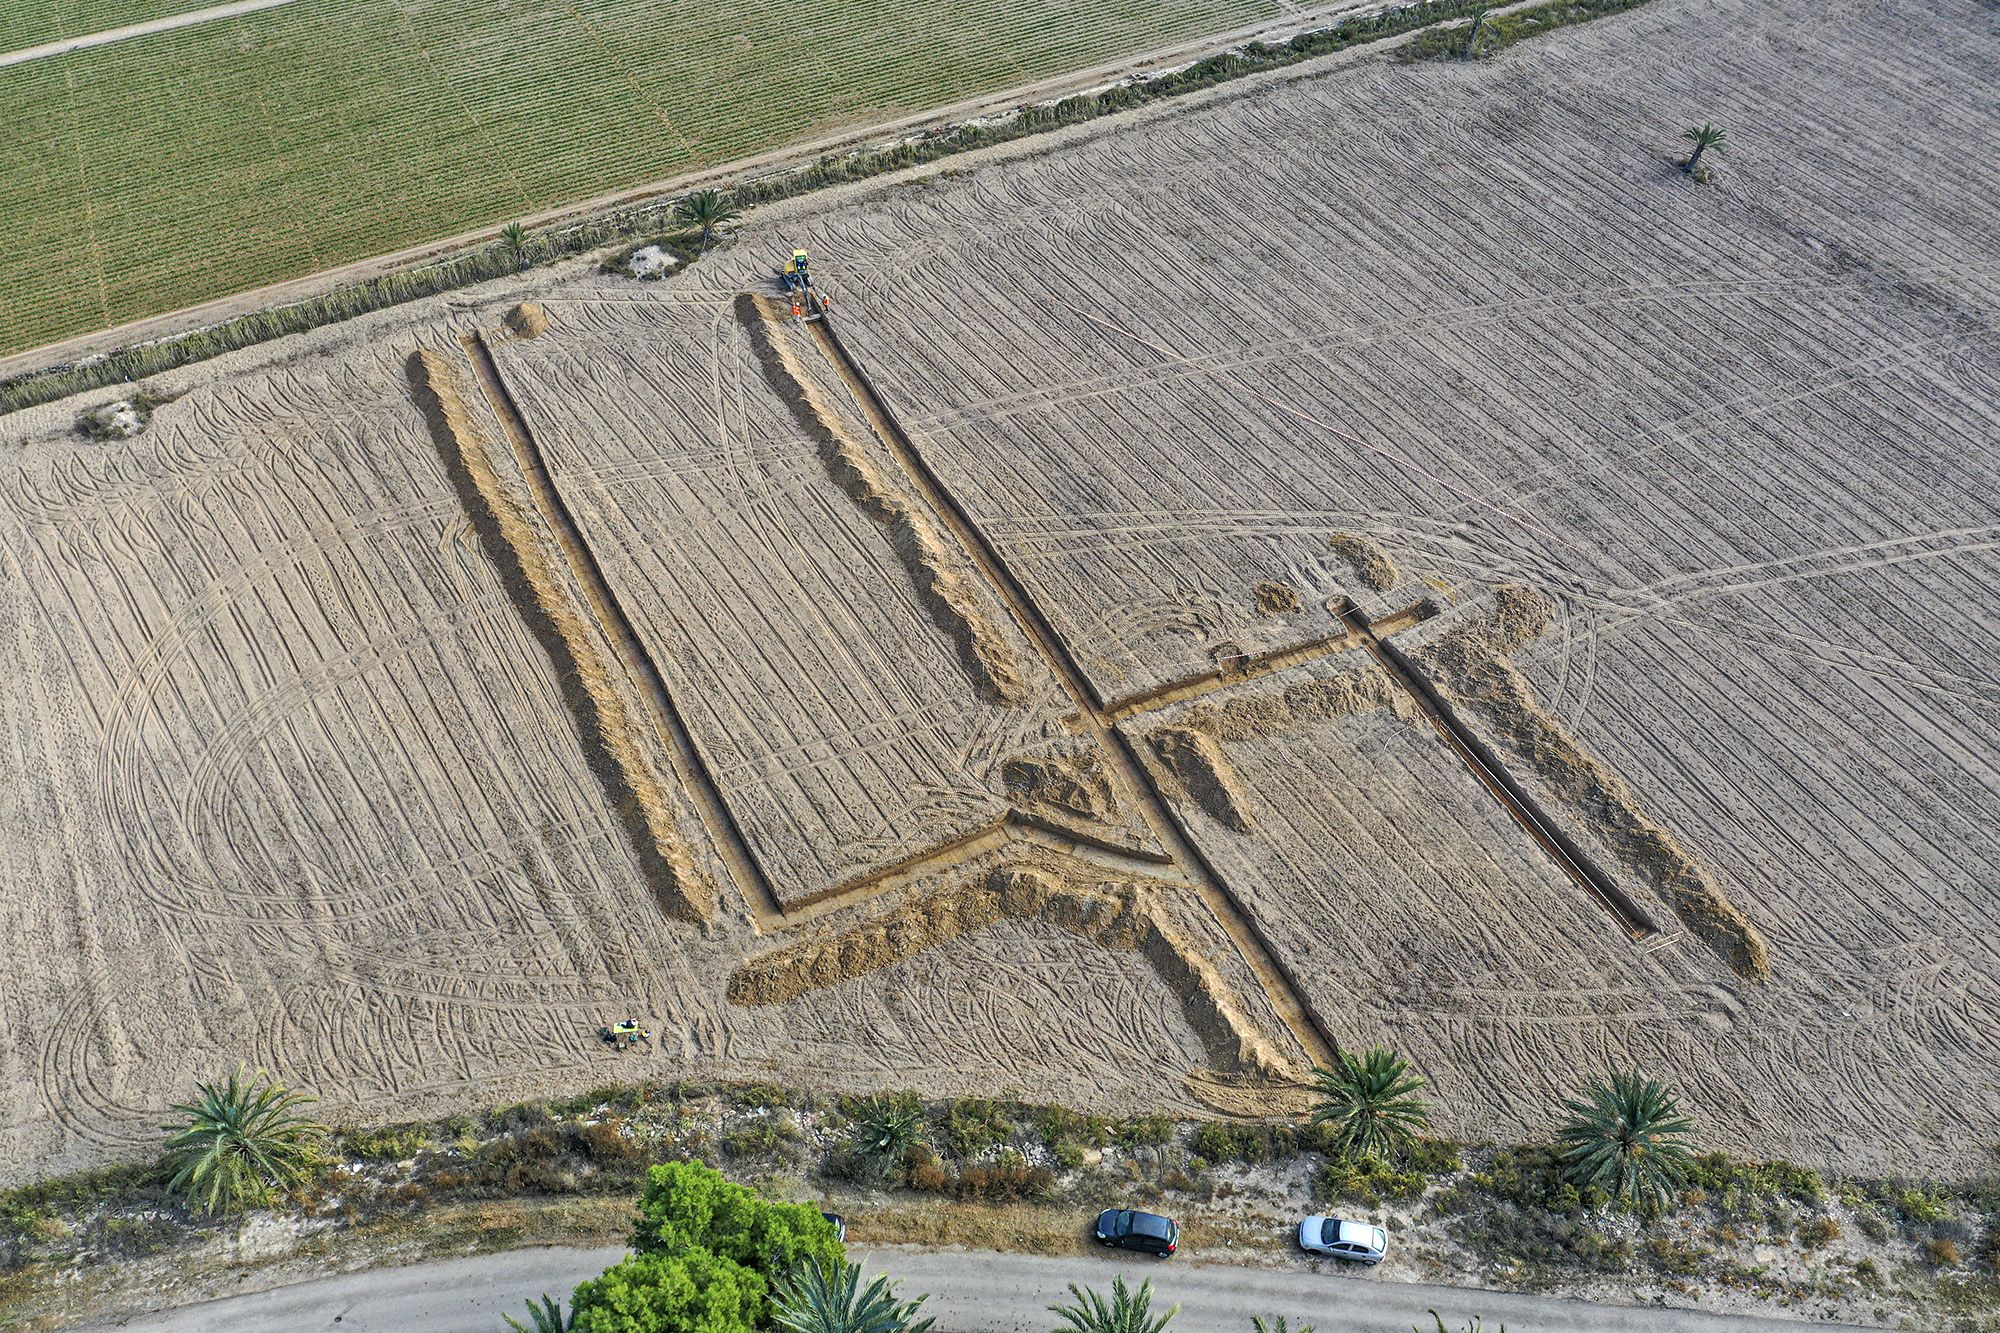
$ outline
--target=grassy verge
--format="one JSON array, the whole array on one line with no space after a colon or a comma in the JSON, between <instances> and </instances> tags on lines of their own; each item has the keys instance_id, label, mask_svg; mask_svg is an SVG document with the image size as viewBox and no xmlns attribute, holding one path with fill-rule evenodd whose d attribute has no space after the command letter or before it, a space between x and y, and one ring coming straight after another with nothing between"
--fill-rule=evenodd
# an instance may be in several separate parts
<instances>
[{"instance_id":1,"label":"grassy verge","mask_svg":"<svg viewBox=\"0 0 2000 1333\"><path fill-rule=\"evenodd\" d=\"M137 380L273 339L506 275L528 263L543 264L615 246L623 253L669 232L667 220L680 200L668 198L529 233L523 254L496 240L437 263L396 271L300 301L245 314L186 334L130 346L101 357L0 380L0 414L88 390ZM1372 42L1400 36L1466 15L1484 6L1477 0L1416 0L1403 6L1353 17L1277 44L1254 42L1170 72L1020 111L1002 120L945 127L890 146L823 158L804 167L737 181L729 189L738 206L751 207L1059 129ZM1626 8L1643 0L1587 0L1542 8L1570 10Z\"/></svg>"},{"instance_id":2,"label":"grassy verge","mask_svg":"<svg viewBox=\"0 0 2000 1333\"><path fill-rule=\"evenodd\" d=\"M644 1169L654 1161L701 1159L776 1196L824 1203L849 1216L853 1239L1067 1254L1085 1248L1083 1225L1108 1199L1171 1211L1185 1223L1188 1250L1251 1262L1294 1263L1288 1235L1304 1208L1371 1218L1389 1226L1399 1275L1420 1280L1724 1307L1764 1304L1865 1319L1908 1319L1931 1330L1973 1329L2000 1300L2000 1178L1958 1185L1891 1180L1833 1180L1794 1165L1706 1157L1679 1210L1649 1223L1563 1181L1550 1147L1428 1143L1395 1168L1329 1159L1321 1133L1305 1126L1108 1118L1013 1101L831 1098L764 1085L663 1083L602 1088L569 1100L516 1104L481 1115L345 1131L316 1180L277 1209L221 1221L192 1215L160 1189L156 1172L131 1166L0 1193L0 1328L41 1327L163 1299L200 1300L242 1276L243 1237L254 1233L263 1262L303 1274L540 1243L608 1243L621 1238ZM861 1128L880 1126L886 1106L909 1131L888 1153L868 1153Z\"/></svg>"},{"instance_id":3,"label":"grassy verge","mask_svg":"<svg viewBox=\"0 0 2000 1333\"><path fill-rule=\"evenodd\" d=\"M1519 42L1564 27L1636 8L1647 0L1553 0L1487 19L1480 28L1476 55L1486 58ZM1429 31L1397 51L1399 59L1406 61L1465 58L1470 37L1470 24Z\"/></svg>"}]
</instances>

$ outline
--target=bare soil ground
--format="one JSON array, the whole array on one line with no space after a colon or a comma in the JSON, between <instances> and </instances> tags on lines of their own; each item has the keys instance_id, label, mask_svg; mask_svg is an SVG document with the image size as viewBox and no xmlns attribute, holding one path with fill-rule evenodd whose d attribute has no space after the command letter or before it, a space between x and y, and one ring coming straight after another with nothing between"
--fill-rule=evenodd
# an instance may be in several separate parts
<instances>
[{"instance_id":1,"label":"bare soil ground","mask_svg":"<svg viewBox=\"0 0 2000 1333\"><path fill-rule=\"evenodd\" d=\"M1844 6L1665 0L1471 64L1339 59L954 169L775 208L690 272L656 286L570 269L186 371L137 440L79 443L74 401L0 420L1 626L20 664L0 696L9 767L0 940L35 963L0 982L0 1182L150 1149L163 1105L241 1054L325 1095L341 1115L398 1117L604 1078L594 1026L632 1010L661 1032L627 1067L1023 1095L1114 1109L1283 1110L1306 1063L1379 1039L1415 1057L1455 1134L1536 1135L1583 1076L1635 1064L1679 1082L1718 1147L1877 1170L1969 1171L2000 1131L2000 969L1991 934L2000 793L1992 616L2000 423L1994 11L1954 0ZM839 299L830 321L801 327L757 296L792 243L809 244ZM1679 130L1710 119L1733 135L1706 186L1676 170Z\"/></svg>"}]
</instances>

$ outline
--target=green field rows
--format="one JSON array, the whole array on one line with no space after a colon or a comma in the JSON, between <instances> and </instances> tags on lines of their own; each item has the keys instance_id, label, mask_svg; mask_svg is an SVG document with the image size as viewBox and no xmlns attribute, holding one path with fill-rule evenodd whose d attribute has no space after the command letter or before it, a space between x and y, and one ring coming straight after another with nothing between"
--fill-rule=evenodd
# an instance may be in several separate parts
<instances>
[{"instance_id":1,"label":"green field rows","mask_svg":"<svg viewBox=\"0 0 2000 1333\"><path fill-rule=\"evenodd\" d=\"M430 0L302 0L290 6L0 69L0 354L805 139L831 128L930 106L1272 14L1275 0L489 0L464 7ZM112 24L144 6L100 0Z\"/></svg>"}]
</instances>

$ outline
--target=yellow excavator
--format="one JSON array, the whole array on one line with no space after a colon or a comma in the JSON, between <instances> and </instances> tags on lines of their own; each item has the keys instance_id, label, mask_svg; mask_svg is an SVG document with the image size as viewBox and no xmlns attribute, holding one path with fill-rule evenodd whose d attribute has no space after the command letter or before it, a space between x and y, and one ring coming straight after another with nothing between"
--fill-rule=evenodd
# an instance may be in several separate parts
<instances>
[{"instance_id":1,"label":"yellow excavator","mask_svg":"<svg viewBox=\"0 0 2000 1333\"><path fill-rule=\"evenodd\" d=\"M815 286L810 272L808 251L801 248L794 250L782 274L783 284L791 299L791 313L794 319L803 321L818 317L830 303L830 299L823 290Z\"/></svg>"}]
</instances>

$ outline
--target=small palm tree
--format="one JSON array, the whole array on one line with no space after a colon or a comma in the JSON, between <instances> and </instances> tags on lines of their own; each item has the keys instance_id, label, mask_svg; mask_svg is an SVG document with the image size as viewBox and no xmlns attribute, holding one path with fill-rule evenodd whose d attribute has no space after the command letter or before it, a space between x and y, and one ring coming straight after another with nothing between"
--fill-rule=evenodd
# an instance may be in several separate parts
<instances>
[{"instance_id":1,"label":"small palm tree","mask_svg":"<svg viewBox=\"0 0 2000 1333\"><path fill-rule=\"evenodd\" d=\"M1464 1333L1486 1333L1481 1316L1473 1316L1467 1323L1462 1331ZM1439 1314L1434 1310L1427 1311L1435 1321L1434 1333L1460 1333L1461 1331L1448 1328ZM1504 1323L1493 1333L1507 1333ZM1411 1333L1426 1333L1420 1329L1413 1329Z\"/></svg>"},{"instance_id":2,"label":"small palm tree","mask_svg":"<svg viewBox=\"0 0 2000 1333\"><path fill-rule=\"evenodd\" d=\"M518 221L507 224L503 229L501 235L502 243L514 257L518 269L525 269L527 265L527 232L523 225Z\"/></svg>"},{"instance_id":3,"label":"small palm tree","mask_svg":"<svg viewBox=\"0 0 2000 1333\"><path fill-rule=\"evenodd\" d=\"M773 1294L772 1326L784 1333L928 1333L935 1321L930 1318L916 1320L916 1313L927 1297L898 1301L888 1275L879 1275L864 1289L859 1286L860 1265L829 1260L798 1265L780 1279Z\"/></svg>"},{"instance_id":4,"label":"small palm tree","mask_svg":"<svg viewBox=\"0 0 2000 1333\"><path fill-rule=\"evenodd\" d=\"M1472 11L1466 44L1461 55L1465 59L1476 59L1478 52L1478 45L1490 12L1488 8L1482 7Z\"/></svg>"},{"instance_id":5,"label":"small palm tree","mask_svg":"<svg viewBox=\"0 0 2000 1333\"><path fill-rule=\"evenodd\" d=\"M1296 1330L1290 1330L1286 1316L1276 1316L1270 1319L1256 1315L1252 1320L1253 1333L1315 1333L1314 1325L1306 1325Z\"/></svg>"},{"instance_id":6,"label":"small palm tree","mask_svg":"<svg viewBox=\"0 0 2000 1333\"><path fill-rule=\"evenodd\" d=\"M1122 1277L1114 1279L1112 1299L1108 1302L1093 1289L1080 1287L1074 1283L1067 1285L1075 1305L1053 1305L1049 1308L1064 1324L1055 1333L1160 1333L1180 1310L1177 1304L1155 1318L1150 1312L1151 1284L1147 1279L1136 1292L1131 1291Z\"/></svg>"},{"instance_id":7,"label":"small palm tree","mask_svg":"<svg viewBox=\"0 0 2000 1333\"><path fill-rule=\"evenodd\" d=\"M170 1108L186 1117L168 1139L163 1164L171 1173L167 1187L210 1213L262 1202L308 1178L317 1164L317 1148L328 1132L324 1126L297 1114L297 1108L317 1100L272 1081L261 1069L253 1077L241 1063L225 1083L199 1083L197 1101Z\"/></svg>"},{"instance_id":8,"label":"small palm tree","mask_svg":"<svg viewBox=\"0 0 2000 1333\"><path fill-rule=\"evenodd\" d=\"M680 202L676 210L678 217L690 228L698 229L704 254L712 241L719 227L741 216L741 210L721 191L707 190L691 194Z\"/></svg>"},{"instance_id":9,"label":"small palm tree","mask_svg":"<svg viewBox=\"0 0 2000 1333\"><path fill-rule=\"evenodd\" d=\"M909 1094L887 1095L877 1094L861 1104L856 1113L857 1126L856 1145L866 1157L894 1157L924 1137L924 1108L917 1098Z\"/></svg>"},{"instance_id":10,"label":"small palm tree","mask_svg":"<svg viewBox=\"0 0 2000 1333\"><path fill-rule=\"evenodd\" d=\"M1683 171L1693 175L1704 152L1711 150L1720 153L1725 150L1727 136L1725 131L1706 122L1699 127L1686 130L1681 137L1694 145L1692 152L1683 164Z\"/></svg>"},{"instance_id":11,"label":"small palm tree","mask_svg":"<svg viewBox=\"0 0 2000 1333\"><path fill-rule=\"evenodd\" d=\"M526 1302L530 1321L525 1324L510 1316L503 1316L508 1327L516 1333L567 1333L569 1325L557 1300L544 1293L539 1306L532 1298Z\"/></svg>"},{"instance_id":12,"label":"small palm tree","mask_svg":"<svg viewBox=\"0 0 2000 1333\"><path fill-rule=\"evenodd\" d=\"M1334 1151L1350 1157L1400 1157L1429 1124L1427 1102L1415 1094L1425 1080L1411 1072L1407 1061L1386 1048L1376 1047L1361 1057L1342 1051L1337 1068L1318 1068L1313 1071L1313 1085L1319 1097L1311 1116L1312 1124L1330 1123L1335 1129Z\"/></svg>"},{"instance_id":13,"label":"small palm tree","mask_svg":"<svg viewBox=\"0 0 2000 1333\"><path fill-rule=\"evenodd\" d=\"M1573 1116L1557 1136L1565 1174L1575 1184L1600 1188L1631 1205L1649 1209L1667 1206L1684 1183L1692 1163L1692 1122L1680 1113L1677 1097L1661 1082L1634 1073L1614 1075L1608 1084L1595 1081L1582 1099L1566 1103Z\"/></svg>"}]
</instances>

